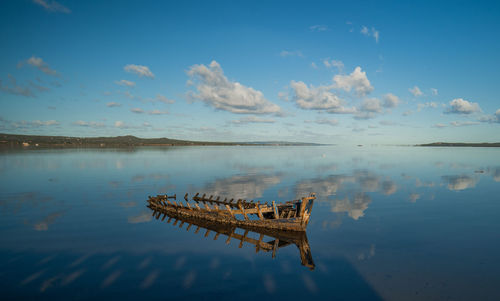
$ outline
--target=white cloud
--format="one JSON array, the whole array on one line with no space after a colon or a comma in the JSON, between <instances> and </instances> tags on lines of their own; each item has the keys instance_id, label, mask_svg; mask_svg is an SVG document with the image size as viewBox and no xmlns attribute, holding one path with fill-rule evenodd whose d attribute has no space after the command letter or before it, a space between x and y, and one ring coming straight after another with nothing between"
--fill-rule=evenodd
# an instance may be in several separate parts
<instances>
[{"instance_id":1,"label":"white cloud","mask_svg":"<svg viewBox=\"0 0 500 301\"><path fill-rule=\"evenodd\" d=\"M334 126L338 125L338 120L334 119L317 119L314 123L327 125Z\"/></svg>"},{"instance_id":2,"label":"white cloud","mask_svg":"<svg viewBox=\"0 0 500 301\"><path fill-rule=\"evenodd\" d=\"M148 114L150 115L164 115L169 114L168 111L161 111L156 109L152 111L149 111Z\"/></svg>"},{"instance_id":3,"label":"white cloud","mask_svg":"<svg viewBox=\"0 0 500 301\"><path fill-rule=\"evenodd\" d=\"M439 128L443 128L448 127L444 124L440 123L436 124L432 127Z\"/></svg>"},{"instance_id":4,"label":"white cloud","mask_svg":"<svg viewBox=\"0 0 500 301\"><path fill-rule=\"evenodd\" d=\"M280 56L283 57L290 57L292 56L303 57L303 56L302 52L298 50L292 51L291 51L284 50L280 52Z\"/></svg>"},{"instance_id":5,"label":"white cloud","mask_svg":"<svg viewBox=\"0 0 500 301\"><path fill-rule=\"evenodd\" d=\"M420 96L424 95L423 94L419 87L418 86L414 86L414 87L409 89L409 91L412 95L416 97Z\"/></svg>"},{"instance_id":6,"label":"white cloud","mask_svg":"<svg viewBox=\"0 0 500 301\"><path fill-rule=\"evenodd\" d=\"M130 111L134 113L140 114L144 113L144 110L140 108L132 108Z\"/></svg>"},{"instance_id":7,"label":"white cloud","mask_svg":"<svg viewBox=\"0 0 500 301\"><path fill-rule=\"evenodd\" d=\"M75 125L85 127L100 128L105 127L105 124L101 122L90 121L90 122L79 120L74 122L73 121L73 125Z\"/></svg>"},{"instance_id":8,"label":"white cloud","mask_svg":"<svg viewBox=\"0 0 500 301\"><path fill-rule=\"evenodd\" d=\"M114 124L115 127L120 128L127 128L127 127L123 121L116 121Z\"/></svg>"},{"instance_id":9,"label":"white cloud","mask_svg":"<svg viewBox=\"0 0 500 301\"><path fill-rule=\"evenodd\" d=\"M344 65L342 61L338 60L333 60L325 59L324 61L323 59L323 64L328 68L336 67L340 73L341 71L342 73L344 66Z\"/></svg>"},{"instance_id":10,"label":"white cloud","mask_svg":"<svg viewBox=\"0 0 500 301\"><path fill-rule=\"evenodd\" d=\"M175 103L175 100L168 99L168 98L160 94L157 94L156 97L156 101L165 103L166 104L171 104Z\"/></svg>"},{"instance_id":11,"label":"white cloud","mask_svg":"<svg viewBox=\"0 0 500 301\"><path fill-rule=\"evenodd\" d=\"M290 85L293 91L293 99L297 104L300 108L304 109L313 110L334 110L342 108L342 100L335 94L329 91L330 87L324 86L315 87L311 85L308 87L304 82L300 81L299 82L291 81Z\"/></svg>"},{"instance_id":12,"label":"white cloud","mask_svg":"<svg viewBox=\"0 0 500 301\"><path fill-rule=\"evenodd\" d=\"M72 11L68 8L55 1L37 0L33 0L34 3L39 5L43 7L48 11L53 12L59 12L68 14Z\"/></svg>"},{"instance_id":13,"label":"white cloud","mask_svg":"<svg viewBox=\"0 0 500 301\"><path fill-rule=\"evenodd\" d=\"M419 113L422 109L427 108L436 108L440 105L438 103L434 102L427 102L425 103L418 103L417 106L417 110Z\"/></svg>"},{"instance_id":14,"label":"white cloud","mask_svg":"<svg viewBox=\"0 0 500 301\"><path fill-rule=\"evenodd\" d=\"M31 57L25 61L19 63L17 67L20 67L25 63L31 66L35 67L44 73L48 75L54 76L58 75L58 72L50 68L48 64L44 62L42 58L33 56Z\"/></svg>"},{"instance_id":15,"label":"white cloud","mask_svg":"<svg viewBox=\"0 0 500 301\"><path fill-rule=\"evenodd\" d=\"M124 67L125 72L134 73L138 75L140 77L145 77L154 78L155 76L150 70L147 66L137 65L131 64L129 64Z\"/></svg>"},{"instance_id":16,"label":"white cloud","mask_svg":"<svg viewBox=\"0 0 500 301\"><path fill-rule=\"evenodd\" d=\"M453 127L468 126L480 124L479 122L471 121L454 121L450 122L450 125L455 126Z\"/></svg>"},{"instance_id":17,"label":"white cloud","mask_svg":"<svg viewBox=\"0 0 500 301\"><path fill-rule=\"evenodd\" d=\"M374 38L376 42L377 43L378 43L380 34L378 30L376 30L373 26L370 31L367 26L362 26L361 30L360 31L363 35L368 36L370 36Z\"/></svg>"},{"instance_id":18,"label":"white cloud","mask_svg":"<svg viewBox=\"0 0 500 301\"><path fill-rule=\"evenodd\" d=\"M438 94L438 89L434 88L429 89L431 90L432 95L437 96Z\"/></svg>"},{"instance_id":19,"label":"white cloud","mask_svg":"<svg viewBox=\"0 0 500 301\"><path fill-rule=\"evenodd\" d=\"M400 101L400 100L398 97L391 93L389 93L384 96L384 101L383 106L387 108L392 108L397 107Z\"/></svg>"},{"instance_id":20,"label":"white cloud","mask_svg":"<svg viewBox=\"0 0 500 301\"><path fill-rule=\"evenodd\" d=\"M315 69L317 69L318 68L315 62L311 62L310 66Z\"/></svg>"},{"instance_id":21,"label":"white cloud","mask_svg":"<svg viewBox=\"0 0 500 301\"><path fill-rule=\"evenodd\" d=\"M248 116L250 117L239 118L241 119L231 121L231 123L235 124L239 124L258 123L275 123L275 120L271 119L262 118L255 116Z\"/></svg>"},{"instance_id":22,"label":"white cloud","mask_svg":"<svg viewBox=\"0 0 500 301\"><path fill-rule=\"evenodd\" d=\"M122 79L123 80L117 81L115 81L115 84L122 86L133 87L135 86L135 82L130 81Z\"/></svg>"},{"instance_id":23,"label":"white cloud","mask_svg":"<svg viewBox=\"0 0 500 301\"><path fill-rule=\"evenodd\" d=\"M20 95L28 97L35 97L35 95L32 90L28 87L22 86L17 84L17 81L12 75L8 74L9 82L10 83L4 84L3 83L1 79L0 82L0 90L4 92L16 95Z\"/></svg>"},{"instance_id":24,"label":"white cloud","mask_svg":"<svg viewBox=\"0 0 500 301\"><path fill-rule=\"evenodd\" d=\"M329 28L325 25L314 25L309 27L310 31L314 32L318 32L327 31L328 29Z\"/></svg>"},{"instance_id":25,"label":"white cloud","mask_svg":"<svg viewBox=\"0 0 500 301\"><path fill-rule=\"evenodd\" d=\"M342 89L348 92L354 89L359 96L364 96L369 93L374 89L367 77L365 72L361 70L361 67L357 66L351 74L347 75L335 75L333 79L336 88Z\"/></svg>"},{"instance_id":26,"label":"white cloud","mask_svg":"<svg viewBox=\"0 0 500 301\"><path fill-rule=\"evenodd\" d=\"M382 109L380 100L376 98L370 98L363 100L360 110L364 112L380 113Z\"/></svg>"},{"instance_id":27,"label":"white cloud","mask_svg":"<svg viewBox=\"0 0 500 301\"><path fill-rule=\"evenodd\" d=\"M194 99L198 99L219 110L223 110L239 114L277 114L281 113L281 108L277 105L269 101L264 97L262 92L243 85L238 82L232 82L226 78L221 67L216 61L212 61L208 67L204 65L192 65L187 73L191 77L190 81L196 84L197 94L193 92L189 95Z\"/></svg>"},{"instance_id":28,"label":"white cloud","mask_svg":"<svg viewBox=\"0 0 500 301\"><path fill-rule=\"evenodd\" d=\"M462 175L458 176L444 176L442 177L444 181L448 183L447 187L451 190L457 191L464 190L466 189L475 187L475 186L477 182L477 178L475 178L465 175Z\"/></svg>"},{"instance_id":29,"label":"white cloud","mask_svg":"<svg viewBox=\"0 0 500 301\"><path fill-rule=\"evenodd\" d=\"M121 105L120 103L114 102L109 102L105 105L108 107L120 107Z\"/></svg>"},{"instance_id":30,"label":"white cloud","mask_svg":"<svg viewBox=\"0 0 500 301\"><path fill-rule=\"evenodd\" d=\"M469 114L482 111L477 103L470 102L461 98L457 98L459 99L454 99L449 103L450 107L445 111L445 113L452 114Z\"/></svg>"}]
</instances>

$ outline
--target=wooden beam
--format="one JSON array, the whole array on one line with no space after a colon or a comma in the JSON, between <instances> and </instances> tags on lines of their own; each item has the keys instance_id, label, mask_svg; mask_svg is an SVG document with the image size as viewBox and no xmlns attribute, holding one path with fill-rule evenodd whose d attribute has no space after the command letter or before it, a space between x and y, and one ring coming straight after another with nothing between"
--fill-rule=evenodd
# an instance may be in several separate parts
<instances>
[{"instance_id":1,"label":"wooden beam","mask_svg":"<svg viewBox=\"0 0 500 301\"><path fill-rule=\"evenodd\" d=\"M272 205L275 219L279 219L279 217L278 210L276 206L275 201L272 201Z\"/></svg>"},{"instance_id":2,"label":"wooden beam","mask_svg":"<svg viewBox=\"0 0 500 301\"><path fill-rule=\"evenodd\" d=\"M232 211L231 210L230 206L229 205L225 205L225 206L227 210L234 219L234 215Z\"/></svg>"},{"instance_id":3,"label":"wooden beam","mask_svg":"<svg viewBox=\"0 0 500 301\"><path fill-rule=\"evenodd\" d=\"M249 220L249 219L246 213L245 212L245 211L240 201L238 201L238 206L244 216L245 220Z\"/></svg>"},{"instance_id":4,"label":"wooden beam","mask_svg":"<svg viewBox=\"0 0 500 301\"><path fill-rule=\"evenodd\" d=\"M239 248L242 248L243 244L243 242L244 242L249 231L247 230L245 230L244 234L241 239L239 246Z\"/></svg>"},{"instance_id":5,"label":"wooden beam","mask_svg":"<svg viewBox=\"0 0 500 301\"><path fill-rule=\"evenodd\" d=\"M279 241L280 240L276 238L274 242L272 254L272 256L273 260L276 256L276 252L278 248Z\"/></svg>"}]
</instances>

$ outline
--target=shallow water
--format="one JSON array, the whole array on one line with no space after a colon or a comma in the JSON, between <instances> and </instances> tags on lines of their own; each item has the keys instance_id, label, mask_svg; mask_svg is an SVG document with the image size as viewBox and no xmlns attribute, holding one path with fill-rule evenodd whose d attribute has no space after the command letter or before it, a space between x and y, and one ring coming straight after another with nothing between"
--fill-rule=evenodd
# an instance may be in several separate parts
<instances>
[{"instance_id":1,"label":"shallow water","mask_svg":"<svg viewBox=\"0 0 500 301\"><path fill-rule=\"evenodd\" d=\"M320 299L355 300L500 300L499 280L500 258L500 149L484 148L345 147L329 146L298 147L186 147L121 149L45 150L3 151L0 155L0 290L3 299L102 299L107 298L140 299L250 299L270 297L276 299L312 297ZM317 196L307 231L307 237L315 267L313 271L302 265L299 249L293 244L278 249L274 260L270 252L256 251L255 246L233 238L227 245L227 236L201 230L197 233L185 224L156 220L146 205L148 195L175 193L179 196L186 192L193 194L197 192L244 199L287 201L316 192Z\"/></svg>"}]
</instances>

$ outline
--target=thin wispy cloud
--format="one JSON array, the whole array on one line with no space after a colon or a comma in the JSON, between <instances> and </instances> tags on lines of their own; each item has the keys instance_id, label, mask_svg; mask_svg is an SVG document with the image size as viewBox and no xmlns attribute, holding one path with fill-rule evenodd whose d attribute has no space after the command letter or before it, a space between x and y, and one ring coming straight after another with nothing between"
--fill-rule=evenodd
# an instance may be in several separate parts
<instances>
[{"instance_id":1,"label":"thin wispy cloud","mask_svg":"<svg viewBox=\"0 0 500 301\"><path fill-rule=\"evenodd\" d=\"M105 105L108 107L120 107L121 105L120 103L114 102L109 102Z\"/></svg>"},{"instance_id":2,"label":"thin wispy cloud","mask_svg":"<svg viewBox=\"0 0 500 301\"><path fill-rule=\"evenodd\" d=\"M9 74L8 76L9 80L6 84L0 78L0 91L2 91L6 93L28 97L35 97L35 95L32 90L28 87L24 86L18 84L16 78L13 76Z\"/></svg>"},{"instance_id":3,"label":"thin wispy cloud","mask_svg":"<svg viewBox=\"0 0 500 301\"><path fill-rule=\"evenodd\" d=\"M79 120L74 122L71 124L78 126L84 127L99 128L103 128L106 126L103 122L89 121L85 121Z\"/></svg>"},{"instance_id":4,"label":"thin wispy cloud","mask_svg":"<svg viewBox=\"0 0 500 301\"><path fill-rule=\"evenodd\" d=\"M240 124L259 123L273 123L277 122L273 119L257 117L258 116L249 116L247 117L241 118L237 120L232 120L231 123L236 124Z\"/></svg>"},{"instance_id":5,"label":"thin wispy cloud","mask_svg":"<svg viewBox=\"0 0 500 301\"><path fill-rule=\"evenodd\" d=\"M368 27L364 26L362 26L360 31L363 35L371 37L373 37L375 40L377 44L379 41L380 34L378 30L377 30L373 27L372 26L370 30Z\"/></svg>"},{"instance_id":6,"label":"thin wispy cloud","mask_svg":"<svg viewBox=\"0 0 500 301\"><path fill-rule=\"evenodd\" d=\"M303 57L303 55L301 51L297 50L292 51L284 50L280 52L280 56L283 57Z\"/></svg>"},{"instance_id":7,"label":"thin wispy cloud","mask_svg":"<svg viewBox=\"0 0 500 301\"><path fill-rule=\"evenodd\" d=\"M169 99L166 97L160 94L157 94L155 100L159 102L161 102L167 104L171 104L175 103L175 100Z\"/></svg>"},{"instance_id":8,"label":"thin wispy cloud","mask_svg":"<svg viewBox=\"0 0 500 301\"><path fill-rule=\"evenodd\" d=\"M328 30L328 26L324 25L314 25L309 27L309 30L313 32L321 32L326 31Z\"/></svg>"},{"instance_id":9,"label":"thin wispy cloud","mask_svg":"<svg viewBox=\"0 0 500 301\"><path fill-rule=\"evenodd\" d=\"M34 3L42 7L46 10L50 12L58 12L67 14L71 13L71 10L65 6L55 1L45 0L33 0L33 4Z\"/></svg>"},{"instance_id":10,"label":"thin wispy cloud","mask_svg":"<svg viewBox=\"0 0 500 301\"><path fill-rule=\"evenodd\" d=\"M334 67L337 68L338 72L343 72L344 67L344 63L343 62L339 60L333 60L327 59L323 60L324 67L330 68Z\"/></svg>"},{"instance_id":11,"label":"thin wispy cloud","mask_svg":"<svg viewBox=\"0 0 500 301\"><path fill-rule=\"evenodd\" d=\"M120 86L134 87L136 85L135 82L130 81L123 79L122 80L116 81L115 80L115 84L119 85Z\"/></svg>"},{"instance_id":12,"label":"thin wispy cloud","mask_svg":"<svg viewBox=\"0 0 500 301\"><path fill-rule=\"evenodd\" d=\"M50 67L42 58L34 56L33 56L28 59L19 63L18 64L18 68L20 68L25 65L25 64L36 68L44 73L48 75L54 76L58 76L58 72Z\"/></svg>"},{"instance_id":13,"label":"thin wispy cloud","mask_svg":"<svg viewBox=\"0 0 500 301\"><path fill-rule=\"evenodd\" d=\"M141 77L155 78L155 76L151 71L149 68L150 67L139 65L129 64L125 66L124 69L126 72L133 73Z\"/></svg>"}]
</instances>

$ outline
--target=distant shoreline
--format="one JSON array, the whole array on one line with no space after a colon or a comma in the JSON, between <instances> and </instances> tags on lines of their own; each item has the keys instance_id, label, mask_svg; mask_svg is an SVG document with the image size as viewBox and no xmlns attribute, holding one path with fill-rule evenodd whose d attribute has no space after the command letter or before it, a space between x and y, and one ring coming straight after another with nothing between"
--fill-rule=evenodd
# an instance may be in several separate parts
<instances>
[{"instance_id":1,"label":"distant shoreline","mask_svg":"<svg viewBox=\"0 0 500 301\"><path fill-rule=\"evenodd\" d=\"M500 142L490 143L466 143L446 142L436 142L432 143L424 144L419 144L415 146L428 147L500 147Z\"/></svg>"},{"instance_id":2,"label":"distant shoreline","mask_svg":"<svg viewBox=\"0 0 500 301\"><path fill-rule=\"evenodd\" d=\"M197 141L181 140L165 138L141 138L130 135L125 136L103 137L83 137L51 136L22 135L0 133L0 148L110 148L152 146L305 146L322 145L320 144L295 142L217 142Z\"/></svg>"}]
</instances>

